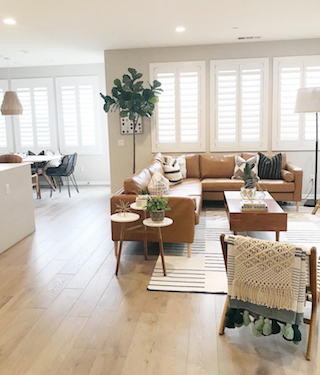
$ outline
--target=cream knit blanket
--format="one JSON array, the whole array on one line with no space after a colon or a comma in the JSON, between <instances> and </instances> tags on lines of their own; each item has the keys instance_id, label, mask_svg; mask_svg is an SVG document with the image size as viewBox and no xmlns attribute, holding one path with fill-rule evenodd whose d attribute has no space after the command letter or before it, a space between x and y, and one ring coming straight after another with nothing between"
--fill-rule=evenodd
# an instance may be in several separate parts
<instances>
[{"instance_id":1,"label":"cream knit blanket","mask_svg":"<svg viewBox=\"0 0 320 375\"><path fill-rule=\"evenodd\" d=\"M290 244L260 240L248 237L238 236L228 236L228 293L231 298L271 308L283 309L301 313L303 309L305 299L306 277L306 254L302 249Z\"/></svg>"}]
</instances>

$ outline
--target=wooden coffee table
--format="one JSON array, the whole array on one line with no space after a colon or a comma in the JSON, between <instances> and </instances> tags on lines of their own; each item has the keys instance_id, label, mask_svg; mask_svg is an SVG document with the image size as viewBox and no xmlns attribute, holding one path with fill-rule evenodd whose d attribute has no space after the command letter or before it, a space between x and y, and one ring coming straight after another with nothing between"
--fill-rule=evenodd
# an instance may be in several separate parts
<instances>
[{"instance_id":1,"label":"wooden coffee table","mask_svg":"<svg viewBox=\"0 0 320 375\"><path fill-rule=\"evenodd\" d=\"M224 191L224 198L227 216L230 225L230 229L236 236L237 232L248 231L276 231L276 241L279 241L280 231L287 231L287 215L269 193L266 193L264 200L268 206L268 212L241 212L241 203L242 199L239 191Z\"/></svg>"}]
</instances>

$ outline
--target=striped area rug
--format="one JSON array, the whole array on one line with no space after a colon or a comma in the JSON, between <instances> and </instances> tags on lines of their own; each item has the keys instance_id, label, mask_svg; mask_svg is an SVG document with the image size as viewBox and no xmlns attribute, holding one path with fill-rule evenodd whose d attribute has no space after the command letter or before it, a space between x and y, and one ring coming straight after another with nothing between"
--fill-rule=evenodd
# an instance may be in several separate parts
<instances>
[{"instance_id":1,"label":"striped area rug","mask_svg":"<svg viewBox=\"0 0 320 375\"><path fill-rule=\"evenodd\" d=\"M151 279L148 286L148 290L159 291L194 292L218 294L227 292L227 281L220 241L220 237L221 233L230 234L228 221L223 210L218 213L216 209L206 209L202 214L199 225L197 225L195 239L192 245L192 254L191 258L187 258L187 245L167 243L164 246L167 276L163 277L161 258L158 257ZM320 221L318 217L311 216L310 213L295 213L288 216L288 231L280 233L280 241L306 245L307 246L316 246L320 250ZM268 240L275 240L275 234L271 232L249 232L242 234Z\"/></svg>"},{"instance_id":2,"label":"striped area rug","mask_svg":"<svg viewBox=\"0 0 320 375\"><path fill-rule=\"evenodd\" d=\"M226 219L220 219L202 217L197 229L195 239L192 245L192 254L191 259L187 257L187 244L165 244L164 246L167 277L163 277L161 258L158 257L153 274L147 290L187 292L214 293L226 293L227 289L227 281L223 257L219 240L221 233L230 233L228 229L228 223Z\"/></svg>"}]
</instances>

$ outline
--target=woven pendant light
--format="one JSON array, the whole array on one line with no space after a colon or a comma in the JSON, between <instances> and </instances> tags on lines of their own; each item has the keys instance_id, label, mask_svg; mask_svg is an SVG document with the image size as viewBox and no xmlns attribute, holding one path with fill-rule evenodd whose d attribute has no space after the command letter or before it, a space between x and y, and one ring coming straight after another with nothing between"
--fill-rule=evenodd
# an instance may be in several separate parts
<instances>
[{"instance_id":1,"label":"woven pendant light","mask_svg":"<svg viewBox=\"0 0 320 375\"><path fill-rule=\"evenodd\" d=\"M4 58L7 60L8 68L8 73L9 91L6 91L3 100L1 107L1 111L2 115L22 115L23 111L23 108L16 92L14 91L10 91L11 87L10 73L9 66L9 58Z\"/></svg>"},{"instance_id":2,"label":"woven pendant light","mask_svg":"<svg viewBox=\"0 0 320 375\"><path fill-rule=\"evenodd\" d=\"M1 106L1 111L2 115L21 115L23 112L23 108L18 97L17 93L13 91L6 91L4 97L3 102Z\"/></svg>"}]
</instances>

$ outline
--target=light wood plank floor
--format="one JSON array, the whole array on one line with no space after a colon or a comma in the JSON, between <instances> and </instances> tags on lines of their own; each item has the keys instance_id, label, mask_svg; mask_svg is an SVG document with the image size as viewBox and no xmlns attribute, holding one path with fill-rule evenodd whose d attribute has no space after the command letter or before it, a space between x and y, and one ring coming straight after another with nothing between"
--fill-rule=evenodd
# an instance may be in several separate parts
<instances>
[{"instance_id":1,"label":"light wood plank floor","mask_svg":"<svg viewBox=\"0 0 320 375\"><path fill-rule=\"evenodd\" d=\"M50 200L48 190L42 189L42 200L35 200L37 229L35 233L0 255L0 375L7 375L163 375L260 374L287 375L316 373L315 360L309 363L304 359L305 341L298 347L285 341L280 337L254 338L249 329L229 330L224 337L218 337L218 328L225 297L217 295L151 292L146 290L157 256L157 247L152 245L150 261L144 261L142 244L127 243L125 247L119 277L114 277L115 261L110 233L109 206L109 190L105 187L80 187L80 195L73 191L71 200L65 190L60 194L56 192Z\"/></svg>"}]
</instances>

